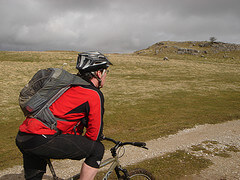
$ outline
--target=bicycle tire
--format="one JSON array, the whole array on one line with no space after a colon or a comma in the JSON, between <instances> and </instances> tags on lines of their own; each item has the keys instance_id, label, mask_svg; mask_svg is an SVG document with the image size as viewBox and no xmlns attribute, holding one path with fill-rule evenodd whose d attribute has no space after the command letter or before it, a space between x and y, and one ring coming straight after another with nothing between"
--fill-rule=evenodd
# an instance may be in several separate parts
<instances>
[{"instance_id":1,"label":"bicycle tire","mask_svg":"<svg viewBox=\"0 0 240 180\"><path fill-rule=\"evenodd\" d=\"M155 180L155 178L151 173L146 170L141 168L136 168L138 169L134 169L130 171L129 171L128 175L129 173L129 179L132 180Z\"/></svg>"}]
</instances>

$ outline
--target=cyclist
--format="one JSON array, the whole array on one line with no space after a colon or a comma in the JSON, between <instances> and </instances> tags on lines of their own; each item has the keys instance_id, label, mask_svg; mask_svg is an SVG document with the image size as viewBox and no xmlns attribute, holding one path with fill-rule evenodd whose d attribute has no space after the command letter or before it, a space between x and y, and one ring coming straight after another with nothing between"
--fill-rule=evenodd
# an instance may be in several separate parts
<instances>
[{"instance_id":1,"label":"cyclist","mask_svg":"<svg viewBox=\"0 0 240 180\"><path fill-rule=\"evenodd\" d=\"M76 67L78 70L77 76L78 76L90 83L87 85L73 86L68 90L49 107L54 116L67 120L65 121L58 121L57 124L58 132L47 127L40 121L32 117L27 117L24 122L20 125L18 134L16 138L16 143L23 155L24 169L25 179L30 180L35 180L42 179L43 175L46 171L46 158L57 159L69 159L78 160L86 158L82 166L81 171L80 179L94 179L97 172L104 153L104 146L100 141L103 134L104 97L100 89L104 85L107 74L108 68L112 63L102 54L98 52L90 52L79 53ZM86 133L82 135L84 127L86 128Z\"/></svg>"}]
</instances>

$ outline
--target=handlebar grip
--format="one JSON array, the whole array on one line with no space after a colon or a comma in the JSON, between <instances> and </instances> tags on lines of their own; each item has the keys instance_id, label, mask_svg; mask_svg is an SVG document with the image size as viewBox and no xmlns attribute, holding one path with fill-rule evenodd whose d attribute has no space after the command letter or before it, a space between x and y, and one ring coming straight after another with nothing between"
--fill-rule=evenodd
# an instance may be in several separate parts
<instances>
[{"instance_id":1,"label":"handlebar grip","mask_svg":"<svg viewBox=\"0 0 240 180\"><path fill-rule=\"evenodd\" d=\"M144 142L133 142L133 145L136 146L141 147L145 147L146 145L146 143Z\"/></svg>"}]
</instances>

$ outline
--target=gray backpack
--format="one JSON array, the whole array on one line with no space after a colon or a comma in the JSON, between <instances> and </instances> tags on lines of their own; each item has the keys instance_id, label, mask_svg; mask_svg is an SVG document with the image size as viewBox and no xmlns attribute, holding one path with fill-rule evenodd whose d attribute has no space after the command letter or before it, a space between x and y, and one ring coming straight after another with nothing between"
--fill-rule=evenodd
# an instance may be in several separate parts
<instances>
[{"instance_id":1,"label":"gray backpack","mask_svg":"<svg viewBox=\"0 0 240 180\"><path fill-rule=\"evenodd\" d=\"M56 126L57 124L57 120L64 120L55 117L52 113L49 108L58 98L72 86L85 85L89 85L89 83L79 77L68 72L62 69L56 68L50 68L46 69L42 69L37 72L28 83L21 91L19 97L19 104L25 116L32 117L36 118L42 122L47 126L52 129L57 130Z\"/></svg>"}]
</instances>

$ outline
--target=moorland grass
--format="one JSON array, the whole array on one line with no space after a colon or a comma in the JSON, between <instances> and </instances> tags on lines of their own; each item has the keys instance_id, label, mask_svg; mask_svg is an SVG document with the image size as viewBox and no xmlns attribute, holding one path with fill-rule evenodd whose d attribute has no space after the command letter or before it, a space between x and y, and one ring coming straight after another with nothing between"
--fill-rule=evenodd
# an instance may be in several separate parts
<instances>
[{"instance_id":1,"label":"moorland grass","mask_svg":"<svg viewBox=\"0 0 240 180\"><path fill-rule=\"evenodd\" d=\"M191 128L197 124L216 123L237 119L240 117L240 87L240 63L236 60L226 61L220 60L219 62L214 58L202 61L202 59L184 59L185 56L180 56L176 59L171 59L168 61L162 61L161 58L153 56L142 56L131 54L108 54L109 58L114 64L110 69L106 84L103 90L105 96L105 100L104 135L123 141L145 141L176 133L178 131L185 128ZM0 148L0 170L21 163L21 155L15 145L15 136L24 118L18 105L18 96L19 92L37 70L42 68L53 67L62 67L62 63L68 63L65 69L75 74L75 61L77 56L77 52L0 52L1 79L0 84L0 90L1 94L0 99ZM154 161L151 161L157 170L158 166ZM106 142L106 148L111 147Z\"/></svg>"},{"instance_id":2,"label":"moorland grass","mask_svg":"<svg viewBox=\"0 0 240 180\"><path fill-rule=\"evenodd\" d=\"M194 156L187 152L182 150L177 150L177 151L170 153L168 153L162 156L152 159L146 160L135 165L131 165L126 167L127 170L130 171L136 168L142 167L150 172L155 176L156 180L164 179L179 179L184 176L187 175L195 174L199 173L202 169L206 168L211 165L212 165L212 162L208 159L201 157ZM98 180L103 179L101 178L105 175L106 171L102 171L104 172L99 172L96 178ZM114 179L113 175L112 175L111 179Z\"/></svg>"},{"instance_id":3,"label":"moorland grass","mask_svg":"<svg viewBox=\"0 0 240 180\"><path fill-rule=\"evenodd\" d=\"M201 157L194 156L187 152L182 150L177 150L176 152L168 153L160 157L152 159L147 160L136 165L130 166L129 169L133 169L139 167L145 167L151 172L155 175L156 179L180 179L182 176L194 174L199 172L203 169L208 167L208 166L212 165L212 162L208 159Z\"/></svg>"}]
</instances>

